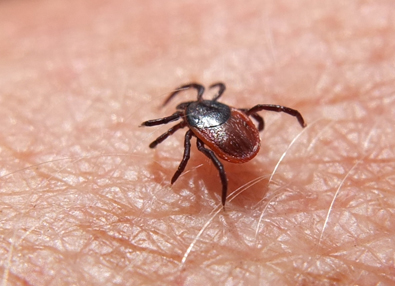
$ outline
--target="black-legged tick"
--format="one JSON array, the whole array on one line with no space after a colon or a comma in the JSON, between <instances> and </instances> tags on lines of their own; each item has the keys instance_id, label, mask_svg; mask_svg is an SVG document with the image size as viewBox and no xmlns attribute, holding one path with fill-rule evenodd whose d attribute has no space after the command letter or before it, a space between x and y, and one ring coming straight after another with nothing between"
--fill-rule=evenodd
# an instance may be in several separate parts
<instances>
[{"instance_id":1,"label":"black-legged tick","mask_svg":"<svg viewBox=\"0 0 395 286\"><path fill-rule=\"evenodd\" d=\"M190 83L180 87L170 94L163 104L164 106L181 91L186 89L193 88L197 90L197 100L184 102L177 105L177 111L168 117L150 120L143 122L141 126L154 126L164 124L181 119L182 121L172 127L166 132L161 135L148 146L154 148L178 130L185 127L189 129L185 134L184 153L183 158L177 170L173 176L171 182L172 185L184 170L190 157L191 137L195 136L197 140L197 149L210 158L218 170L222 183L222 205L225 205L227 194L227 187L228 183L226 174L222 164L217 157L233 163L243 163L248 161L255 157L260 148L260 142L259 131L264 130L264 119L256 113L262 110L280 112L284 112L296 117L301 126L305 127L306 125L302 116L298 111L284 106L269 104L259 104L251 108L234 108L217 101L221 96L227 87L222 83L217 83L213 84L208 88L219 88L217 93L212 100L203 100L203 94L205 89L202 85L195 83ZM250 116L258 123L258 129L249 117Z\"/></svg>"}]
</instances>

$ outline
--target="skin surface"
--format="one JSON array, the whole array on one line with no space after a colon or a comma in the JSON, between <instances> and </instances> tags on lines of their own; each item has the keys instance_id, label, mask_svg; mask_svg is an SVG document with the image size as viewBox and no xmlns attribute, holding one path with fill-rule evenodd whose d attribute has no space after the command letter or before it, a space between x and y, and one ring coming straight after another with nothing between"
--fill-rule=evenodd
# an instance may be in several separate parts
<instances>
[{"instance_id":1,"label":"skin surface","mask_svg":"<svg viewBox=\"0 0 395 286\"><path fill-rule=\"evenodd\" d=\"M0 269L1 285L238 285L357 285L393 285L395 281L395 156L394 152L395 46L395 6L393 0L365 1L350 0L316 1L311 0L251 1L75 1L0 1ZM260 151L254 160L242 165L224 162L229 180L229 193L226 212L221 209L220 183L216 169L206 157L196 150L195 138L187 170L172 187L169 182L182 157L184 128L151 151L147 145L171 126L139 128L141 121L171 115L178 102L194 100L196 92L185 92L163 109L158 108L174 87L193 81L207 85L221 80L228 85L221 101L235 107L248 108L258 103L282 104L300 110L308 125L304 130L291 115L260 111L266 122Z\"/></svg>"}]
</instances>

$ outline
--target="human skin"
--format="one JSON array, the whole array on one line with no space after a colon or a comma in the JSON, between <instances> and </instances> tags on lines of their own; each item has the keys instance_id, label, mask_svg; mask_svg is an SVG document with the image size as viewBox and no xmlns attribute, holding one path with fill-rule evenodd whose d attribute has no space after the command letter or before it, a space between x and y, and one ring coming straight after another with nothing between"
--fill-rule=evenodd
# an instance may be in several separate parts
<instances>
[{"instance_id":1,"label":"human skin","mask_svg":"<svg viewBox=\"0 0 395 286\"><path fill-rule=\"evenodd\" d=\"M224 285L392 285L395 281L394 112L395 76L395 8L392 1L211 1L115 1L99 4L95 1L40 1L0 1L0 176L0 258L2 285ZM170 115L178 102L195 99L194 91L182 93L164 108L160 107L167 94L180 85L193 81L207 85L222 80L228 87L220 101L236 107L247 108L259 103L275 103L299 109L308 125L304 130L291 115L261 111L266 123L259 154L246 164L224 163L230 182L225 212L220 205L220 182L215 166L193 146L190 161L185 172L172 187L169 182L182 157L184 128L153 149L148 144L174 124L157 127L139 127L142 121ZM214 92L207 91L205 95L208 99Z\"/></svg>"}]
</instances>

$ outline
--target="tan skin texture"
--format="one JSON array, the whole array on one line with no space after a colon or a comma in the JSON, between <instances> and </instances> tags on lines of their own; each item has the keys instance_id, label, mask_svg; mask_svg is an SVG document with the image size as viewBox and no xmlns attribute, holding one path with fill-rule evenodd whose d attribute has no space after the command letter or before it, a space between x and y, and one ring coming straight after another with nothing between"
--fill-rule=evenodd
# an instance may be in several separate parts
<instances>
[{"instance_id":1,"label":"tan skin texture","mask_svg":"<svg viewBox=\"0 0 395 286\"><path fill-rule=\"evenodd\" d=\"M0 245L1 285L129 285L150 284L165 285L236 285L242 280L248 285L328 285L332 284L389 285L395 283L394 251L395 239L394 157L395 31L395 9L393 1L312 1L107 1L46 1L0 1L0 171L1 175L0 216ZM295 119L285 113L261 112L266 120L261 149L255 159L245 164L224 163L230 182L226 213L220 207L220 183L216 170L205 156L197 151L193 140L191 159L184 173L171 188L169 182L182 157L184 128L151 151L147 145L169 127L139 128L141 121L171 115L177 102L195 99L195 94L187 92L163 109L158 108L173 88L194 80L205 85L218 81L226 82L228 88L221 101L243 109L259 103L281 104L300 110L309 125L303 130ZM238 187L255 181L243 190Z\"/></svg>"}]
</instances>

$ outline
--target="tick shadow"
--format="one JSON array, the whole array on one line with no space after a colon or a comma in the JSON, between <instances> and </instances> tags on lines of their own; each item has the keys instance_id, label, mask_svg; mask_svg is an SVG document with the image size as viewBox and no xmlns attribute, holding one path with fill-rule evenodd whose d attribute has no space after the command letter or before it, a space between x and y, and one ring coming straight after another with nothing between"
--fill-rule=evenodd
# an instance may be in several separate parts
<instances>
[{"instance_id":1,"label":"tick shadow","mask_svg":"<svg viewBox=\"0 0 395 286\"><path fill-rule=\"evenodd\" d=\"M200 209L198 204L204 204L204 192L203 188L207 189L206 195L219 204L221 203L221 198L222 186L218 171L211 161L202 154L195 148L192 147L191 153L191 157L185 170L173 185L170 184L172 178L177 169L179 161L172 158L160 155L156 155L154 160L149 168L153 181L165 187L171 187L174 193L179 194L185 191L189 192L196 197L190 198L192 208L195 203L195 208ZM220 160L224 166L228 181L228 190L226 204L227 206L231 205L244 209L252 209L265 198L268 191L268 183L271 171L264 167L256 161L252 161L242 164L235 164Z\"/></svg>"},{"instance_id":2,"label":"tick shadow","mask_svg":"<svg viewBox=\"0 0 395 286\"><path fill-rule=\"evenodd\" d=\"M228 173L228 179L229 183L228 190L228 198L233 198L231 203L238 207L252 209L263 200L267 197L269 180L272 171L259 165L258 162L248 162L243 164L235 164L227 163L225 167Z\"/></svg>"},{"instance_id":3,"label":"tick shadow","mask_svg":"<svg viewBox=\"0 0 395 286\"><path fill-rule=\"evenodd\" d=\"M242 164L234 164L222 161L228 180L228 188L226 206L232 205L238 208L249 209L253 208L266 197L268 190L268 185L270 174L270 170L264 168L256 162L249 162ZM209 194L215 201L221 202L221 198L222 186L218 171L210 161L204 157L199 156L195 160L191 160L194 165L202 165L202 167L198 168L193 172L194 174L195 185L199 185L199 181L203 180L203 185L206 187Z\"/></svg>"}]
</instances>

